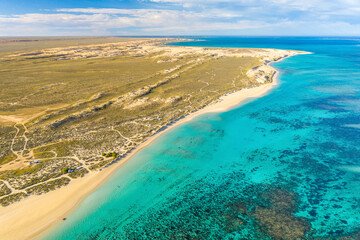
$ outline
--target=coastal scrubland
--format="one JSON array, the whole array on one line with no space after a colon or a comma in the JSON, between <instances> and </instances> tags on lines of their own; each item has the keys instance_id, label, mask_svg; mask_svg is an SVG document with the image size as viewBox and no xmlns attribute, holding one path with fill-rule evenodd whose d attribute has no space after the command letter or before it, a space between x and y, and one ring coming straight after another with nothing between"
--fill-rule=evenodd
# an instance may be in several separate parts
<instances>
[{"instance_id":1,"label":"coastal scrubland","mask_svg":"<svg viewBox=\"0 0 360 240\"><path fill-rule=\"evenodd\" d=\"M293 51L266 49L236 49L202 48L169 46L163 44L178 40L160 38L156 39L136 38L72 38L0 38L0 205L5 206L30 196L43 194L71 183L71 180L101 169L119 161L151 136L164 129L170 124L208 105L221 101L221 97L244 88L254 87L271 82L275 71L268 63L297 53Z\"/></svg>"},{"instance_id":2,"label":"coastal scrubland","mask_svg":"<svg viewBox=\"0 0 360 240\"><path fill-rule=\"evenodd\" d=\"M31 51L57 47L67 47L80 46L92 44L100 44L109 43L124 42L128 41L135 40L135 38L131 38L105 37L80 37L76 36L76 37L23 37L0 37L0 56L8 54L9 52L20 51Z\"/></svg>"}]
</instances>

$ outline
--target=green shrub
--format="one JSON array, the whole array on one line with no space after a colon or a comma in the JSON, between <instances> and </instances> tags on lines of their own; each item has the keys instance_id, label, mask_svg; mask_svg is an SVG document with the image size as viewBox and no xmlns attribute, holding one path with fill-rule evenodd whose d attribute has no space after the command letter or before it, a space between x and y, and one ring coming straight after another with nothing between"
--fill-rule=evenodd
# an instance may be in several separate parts
<instances>
[{"instance_id":1,"label":"green shrub","mask_svg":"<svg viewBox=\"0 0 360 240\"><path fill-rule=\"evenodd\" d=\"M84 168L80 168L82 169L79 169L75 171L70 173L69 175L70 177L76 179L74 178L82 177L89 172Z\"/></svg>"},{"instance_id":2,"label":"green shrub","mask_svg":"<svg viewBox=\"0 0 360 240\"><path fill-rule=\"evenodd\" d=\"M28 194L24 193L21 192L21 193L12 194L4 197L0 199L0 204L4 207L9 205L15 202L19 201L28 196Z\"/></svg>"},{"instance_id":3,"label":"green shrub","mask_svg":"<svg viewBox=\"0 0 360 240\"><path fill-rule=\"evenodd\" d=\"M69 167L65 167L64 170L63 168L61 172L64 174L68 173L68 172L70 168Z\"/></svg>"}]
</instances>

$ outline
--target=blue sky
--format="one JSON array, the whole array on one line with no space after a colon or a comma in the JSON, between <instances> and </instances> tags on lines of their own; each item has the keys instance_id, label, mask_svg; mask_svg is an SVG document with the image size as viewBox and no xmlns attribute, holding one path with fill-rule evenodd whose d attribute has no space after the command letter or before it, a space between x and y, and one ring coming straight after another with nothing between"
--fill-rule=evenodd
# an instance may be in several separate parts
<instances>
[{"instance_id":1,"label":"blue sky","mask_svg":"<svg viewBox=\"0 0 360 240\"><path fill-rule=\"evenodd\" d=\"M58 35L147 35L155 36L160 35L278 35L313 36L317 35L328 36L360 36L360 0L208 0L106 0L102 1L92 0L0 0L0 36L35 36Z\"/></svg>"}]
</instances>

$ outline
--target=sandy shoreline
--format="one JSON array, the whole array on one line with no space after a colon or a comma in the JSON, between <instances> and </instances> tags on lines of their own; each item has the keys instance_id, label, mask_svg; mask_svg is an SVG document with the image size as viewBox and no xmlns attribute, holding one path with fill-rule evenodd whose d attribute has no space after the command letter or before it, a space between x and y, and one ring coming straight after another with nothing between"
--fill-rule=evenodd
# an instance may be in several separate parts
<instances>
[{"instance_id":1,"label":"sandy shoreline","mask_svg":"<svg viewBox=\"0 0 360 240\"><path fill-rule=\"evenodd\" d=\"M86 196L92 192L107 180L110 175L129 160L139 151L152 143L156 139L161 136L166 132L185 122L190 121L196 117L203 114L213 112L223 112L240 105L246 100L263 96L277 84L277 71L272 78L272 82L267 84L261 85L257 87L241 90L221 97L219 102L209 105L202 109L189 115L173 124L164 131L158 133L141 144L132 152L118 162L104 169L100 172L92 172L80 179L72 180L69 185L59 189L40 196L32 196L20 202L16 203L4 208L0 208L0 239L30 239L35 238L55 224L61 222L63 218L81 202Z\"/></svg>"}]
</instances>

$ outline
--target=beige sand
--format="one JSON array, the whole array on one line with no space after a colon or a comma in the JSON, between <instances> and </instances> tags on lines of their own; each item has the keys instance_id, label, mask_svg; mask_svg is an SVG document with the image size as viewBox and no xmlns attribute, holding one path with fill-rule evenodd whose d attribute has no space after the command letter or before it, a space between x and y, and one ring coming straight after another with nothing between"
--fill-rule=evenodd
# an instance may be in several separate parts
<instances>
[{"instance_id":1,"label":"beige sand","mask_svg":"<svg viewBox=\"0 0 360 240\"><path fill-rule=\"evenodd\" d=\"M119 162L99 172L92 172L83 178L74 180L67 186L55 191L39 196L32 196L22 201L0 209L0 239L6 239L17 240L30 239L38 236L51 226L61 222L64 217L75 207L81 202L81 200L98 187L119 167L124 164L135 154L140 150L152 143L156 139L167 131L202 114L212 112L221 112L226 111L237 106L246 99L260 97L265 94L277 84L275 74L271 83L248 89L244 89L234 93L223 96L219 102L210 105L188 116L172 125L167 130L155 135L142 144L133 152Z\"/></svg>"}]
</instances>

